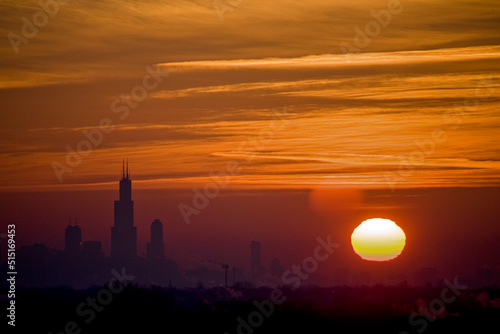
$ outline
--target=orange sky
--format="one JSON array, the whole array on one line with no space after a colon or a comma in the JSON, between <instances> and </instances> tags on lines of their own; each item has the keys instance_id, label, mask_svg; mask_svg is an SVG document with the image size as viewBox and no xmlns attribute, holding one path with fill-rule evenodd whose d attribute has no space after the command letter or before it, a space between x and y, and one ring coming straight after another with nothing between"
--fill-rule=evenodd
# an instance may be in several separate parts
<instances>
[{"instance_id":1,"label":"orange sky","mask_svg":"<svg viewBox=\"0 0 500 334\"><path fill-rule=\"evenodd\" d=\"M476 186L499 184L499 88L498 3L494 1L461 2L433 1L402 1L395 10L385 1L315 1L302 4L280 0L264 6L245 0L234 10L225 12L222 21L210 1L136 2L107 0L93 3L75 1L61 6L28 42L13 46L6 37L1 45L0 99L1 103L0 189L5 190L84 189L110 189L124 157L129 158L137 188L176 188L205 183L210 172L219 172L233 158L242 166L241 173L231 179L231 185L241 187L309 187L338 184L363 187ZM2 1L1 34L23 36L23 17L32 18L40 9L34 1ZM97 132L103 119L114 127L112 132L102 133L74 169L66 161L68 150L88 149L83 131ZM344 54L341 45L355 47L355 53ZM376 17L385 25L372 32ZM359 37L357 31L366 31L368 37ZM436 15L446 7L446 15Z\"/></svg>"},{"instance_id":2,"label":"orange sky","mask_svg":"<svg viewBox=\"0 0 500 334\"><path fill-rule=\"evenodd\" d=\"M407 267L438 266L463 247L459 241L470 235L467 261L473 269L483 258L486 265L499 264L487 250L494 245L498 221L492 198L497 198L500 181L500 7L499 1L406 0L396 1L315 0L304 2L278 0L264 3L253 0L242 0L231 11L217 12L212 0L146 1L116 0L88 1L76 0L50 8L45 22L38 21L35 32L24 26L35 18L44 20L37 0L0 0L0 60L0 198L6 221L18 221L26 244L39 241L60 249L67 216L79 216L86 240L101 239L107 253L114 201L123 158L129 159L133 184L140 249L144 248L150 222L157 217L169 223L166 234L180 236L167 252L185 258L186 251L206 253L206 236L217 230L219 240L231 240L239 251L230 256L244 258L249 240L257 239L287 254L290 261L307 253L309 240L334 232L348 262L354 259L346 243L353 227L374 215L392 219L409 231L408 258L401 259ZM228 171L228 163L237 169L220 195L202 214L193 218L193 228L183 223L177 205L193 200L192 187L202 187ZM225 250L214 248L211 256L221 261ZM291 255L288 244L301 241ZM68 156L68 150L80 151L78 158ZM435 232L429 239L422 230ZM333 195L324 187L334 187ZM419 251L426 248L425 258Z\"/></svg>"}]
</instances>

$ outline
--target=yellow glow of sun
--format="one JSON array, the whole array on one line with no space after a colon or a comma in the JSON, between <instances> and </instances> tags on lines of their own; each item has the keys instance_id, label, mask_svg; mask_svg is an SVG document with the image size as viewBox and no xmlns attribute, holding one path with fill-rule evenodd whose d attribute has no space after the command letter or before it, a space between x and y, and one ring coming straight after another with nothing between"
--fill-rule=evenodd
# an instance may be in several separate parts
<instances>
[{"instance_id":1,"label":"yellow glow of sun","mask_svg":"<svg viewBox=\"0 0 500 334\"><path fill-rule=\"evenodd\" d=\"M351 242L354 250L362 259L370 261L388 261L393 259L400 255L405 245L406 239L405 233L403 231L396 223L388 219L378 218L372 218L364 221L357 227L354 230L351 236Z\"/></svg>"}]
</instances>

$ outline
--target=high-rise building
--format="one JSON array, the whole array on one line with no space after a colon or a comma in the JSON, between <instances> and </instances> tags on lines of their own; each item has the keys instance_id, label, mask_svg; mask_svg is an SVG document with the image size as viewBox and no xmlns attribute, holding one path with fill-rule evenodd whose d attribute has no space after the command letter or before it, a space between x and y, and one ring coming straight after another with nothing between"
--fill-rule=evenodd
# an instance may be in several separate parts
<instances>
[{"instance_id":1,"label":"high-rise building","mask_svg":"<svg viewBox=\"0 0 500 334\"><path fill-rule=\"evenodd\" d=\"M123 162L122 177L119 183L119 200L114 202L114 225L111 229L111 258L126 259L135 258L137 255L137 229L134 225L134 217L133 202L131 198L131 181L129 177L128 160L127 165L125 170L125 162Z\"/></svg>"},{"instance_id":2,"label":"high-rise building","mask_svg":"<svg viewBox=\"0 0 500 334\"><path fill-rule=\"evenodd\" d=\"M260 242L256 241L252 241L251 244L251 254L250 258L251 264L251 269L252 275L256 275L260 274L262 269L261 264L261 246Z\"/></svg>"},{"instance_id":3,"label":"high-rise building","mask_svg":"<svg viewBox=\"0 0 500 334\"><path fill-rule=\"evenodd\" d=\"M86 241L83 243L82 256L83 258L95 260L101 258L102 258L103 254L101 248L101 242L99 241Z\"/></svg>"},{"instance_id":4,"label":"high-rise building","mask_svg":"<svg viewBox=\"0 0 500 334\"><path fill-rule=\"evenodd\" d=\"M82 241L81 232L81 228L77 225L69 225L65 230L65 246L64 250L67 255L71 257L76 257L80 254L81 248L81 239Z\"/></svg>"},{"instance_id":5,"label":"high-rise building","mask_svg":"<svg viewBox=\"0 0 500 334\"><path fill-rule=\"evenodd\" d=\"M271 261L270 267L270 271L271 275L273 275L281 277L282 273L283 275L284 270L283 266L281 264L280 260L277 258L273 258Z\"/></svg>"},{"instance_id":6,"label":"high-rise building","mask_svg":"<svg viewBox=\"0 0 500 334\"><path fill-rule=\"evenodd\" d=\"M151 223L151 242L147 243L146 256L149 259L164 259L164 253L163 230L163 226L160 220L156 219Z\"/></svg>"}]
</instances>

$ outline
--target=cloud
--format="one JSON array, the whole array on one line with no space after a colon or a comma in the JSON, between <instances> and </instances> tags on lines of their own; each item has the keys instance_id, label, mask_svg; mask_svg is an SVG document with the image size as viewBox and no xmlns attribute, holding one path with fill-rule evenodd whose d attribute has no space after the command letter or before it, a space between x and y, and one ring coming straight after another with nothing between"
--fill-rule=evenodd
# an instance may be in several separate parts
<instances>
[{"instance_id":1,"label":"cloud","mask_svg":"<svg viewBox=\"0 0 500 334\"><path fill-rule=\"evenodd\" d=\"M288 70L301 69L328 68L342 66L354 67L361 65L368 65L372 66L388 64L422 63L427 62L441 62L492 59L497 59L500 55L500 46L479 46L475 47L452 48L420 51L402 51L371 53L337 54L310 55L302 57L290 58L274 58L250 59L195 61L163 63L158 65L172 72L178 72L206 70L270 69L277 70L284 69Z\"/></svg>"},{"instance_id":2,"label":"cloud","mask_svg":"<svg viewBox=\"0 0 500 334\"><path fill-rule=\"evenodd\" d=\"M315 0L305 3L299 3L288 0L280 0L264 4L245 1L227 15L221 22L211 0L195 1L143 1L139 2L118 0L88 1L75 0L60 6L59 10L28 44L20 46L20 53L16 55L7 39L0 46L3 61L0 65L3 75L0 79L0 87L12 87L88 81L98 78L119 77L130 77L142 72L145 65L165 62L181 64L187 61L202 61L198 65L235 65L238 59L253 59L288 58L307 62L312 65L316 60L320 63L333 61L310 58L309 55L330 54L341 54L340 42L352 43L356 35L355 27L363 29L366 23L374 20L372 11L386 10L388 1L330 1ZM496 45L500 39L500 25L496 9L499 5L496 1L456 2L451 7L447 1L401 1L404 11L393 19L363 52L404 51L473 46L479 42L483 45ZM22 35L23 17L30 19L40 8L36 1L3 1L1 7L3 15L0 25L0 33L5 36L10 32ZM269 59L271 66L287 66L282 61L278 64ZM214 64L204 63L207 59L214 60ZM220 64L221 60L233 62ZM444 11L447 15L435 15Z\"/></svg>"},{"instance_id":3,"label":"cloud","mask_svg":"<svg viewBox=\"0 0 500 334\"><path fill-rule=\"evenodd\" d=\"M112 174L102 171L102 166L111 166L125 155L142 162L136 173L149 186L159 179L163 185L204 182L209 172L218 170L229 158L245 162L253 152L237 152L241 142L257 140L261 129L268 127L274 116L271 109L287 107L287 125L258 149L254 159L234 181L243 184L280 184L347 183L385 186L384 171L396 171L401 161L415 150L417 141L427 140L435 128L443 128L449 138L421 163L405 185L496 181L498 173L497 157L500 144L494 140L500 121L498 114L500 21L495 1L456 1L452 7L448 1L402 0L404 10L391 18L391 22L357 54L343 55L340 43L354 43L356 31L375 19L372 13L387 9L387 1L319 1L302 2L279 0L266 3L245 0L221 21L210 0L186 1L73 0L59 10L16 55L6 37L0 45L0 98L2 102L0 129L1 183L12 187L33 184L53 184L57 181L50 166L53 161L65 161L67 145L74 148L83 139L82 130L95 128L103 118L109 118L116 127L67 179L71 184L103 182ZM155 64L169 72L170 76L123 120L110 107L112 102L142 83L146 66ZM22 33L22 17L30 19L40 8L36 2L10 0L1 2L0 34ZM442 115L476 94L478 87L489 94L477 107L466 109L468 115L456 129ZM481 82L490 75L487 85Z\"/></svg>"}]
</instances>

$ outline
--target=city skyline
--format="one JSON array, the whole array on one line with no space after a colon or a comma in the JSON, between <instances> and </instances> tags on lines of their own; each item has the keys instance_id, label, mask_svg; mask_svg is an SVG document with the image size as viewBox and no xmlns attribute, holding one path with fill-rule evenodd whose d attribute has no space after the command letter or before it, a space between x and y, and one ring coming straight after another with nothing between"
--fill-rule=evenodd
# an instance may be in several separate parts
<instances>
[{"instance_id":1,"label":"city skyline","mask_svg":"<svg viewBox=\"0 0 500 334\"><path fill-rule=\"evenodd\" d=\"M499 213L493 200L499 196L500 165L498 161L499 89L498 2L488 0L449 2L441 0L330 2L315 0L307 5L280 0L262 7L245 2L227 12L202 1L159 3L148 0L139 4L110 0L90 5L78 1L68 4L17 2L9 0L0 4L6 17L0 28L5 37L0 49L5 61L0 81L2 108L0 127L0 204L6 218L1 224L17 223L21 246L44 240L50 248L63 249L62 233L68 216L80 219L85 240L102 240L102 250L107 256L113 249L108 230L102 228L114 220L114 211L104 203L115 200L117 165L127 156L134 176L134 204L116 204L134 210L135 220L124 235L137 240L136 253L145 257L152 219L159 218L167 231L163 249L188 265L208 249L211 258L232 263L247 257L248 243L258 239L268 250L261 260L267 264L279 253L283 265L291 265L303 256L317 237L331 234L342 247L337 265L367 266L353 257L349 236L363 220L377 217L391 219L409 234L400 267L441 267L450 274L460 269L474 271L475 262L487 267L498 267L496 233ZM47 16L47 23L36 26L33 20ZM130 16L143 27L121 20ZM223 243L235 251L226 253Z\"/></svg>"},{"instance_id":2,"label":"city skyline","mask_svg":"<svg viewBox=\"0 0 500 334\"><path fill-rule=\"evenodd\" d=\"M196 260L191 259L187 265L175 256L165 256L165 247L170 245L164 243L163 224L158 218L151 218L149 241L145 245L144 251L137 252L137 233L135 228L126 230L131 234L119 240L126 240L130 245L116 247L117 252L113 253L113 243L117 240L113 233L114 228L124 223L127 228L134 225L134 217L132 195L132 180L129 173L128 162L123 159L118 191L119 199L114 201L114 220L109 237L111 250L108 254L103 251L102 242L107 240L87 240L81 236L85 230L77 222L77 218L71 219L65 229L63 252L71 259L104 259L132 261L136 258L142 258L148 260L163 260L168 259L177 265L176 261L181 261L180 276L184 270L191 270L192 277L199 275L201 283L205 274L192 269L205 267L215 273L206 283L213 280L217 281L222 279L222 268L227 280L227 269L232 270L232 283L234 284L236 277L258 284L279 284L281 278L286 271L279 258L285 254L272 251L265 253L266 264L262 263L261 242L256 240L249 241L248 262L241 258L241 254L231 260L226 259L218 260L211 260L210 250L201 248L201 252L206 253L205 258L193 254ZM353 261L339 263L330 268L330 277L319 276L311 282L322 285L361 285L384 284L393 285L410 284L419 286L439 283L439 277L443 277L452 273L473 284L489 284L498 271L498 266L485 264L476 265L467 270L459 270L449 271L434 267L425 261L420 264L420 269L414 268L410 271L396 270L390 265L381 271L369 266L356 266ZM31 247L45 247L43 240L37 240L34 245L24 246L29 254ZM331 211L323 214L340 213ZM174 241L176 236L169 233L172 237ZM332 197L332 192L327 194ZM274 276L271 280L269 275Z\"/></svg>"}]
</instances>

